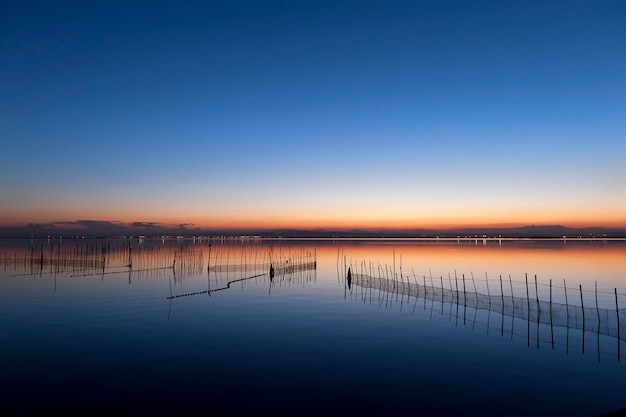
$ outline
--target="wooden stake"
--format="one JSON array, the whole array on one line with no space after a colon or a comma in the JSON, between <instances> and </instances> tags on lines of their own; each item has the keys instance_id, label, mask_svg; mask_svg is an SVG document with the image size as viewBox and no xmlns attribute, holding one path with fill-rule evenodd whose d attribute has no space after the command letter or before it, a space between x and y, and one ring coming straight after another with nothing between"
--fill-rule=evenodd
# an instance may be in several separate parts
<instances>
[{"instance_id":1,"label":"wooden stake","mask_svg":"<svg viewBox=\"0 0 626 417\"><path fill-rule=\"evenodd\" d=\"M550 321L551 335L552 348L554 351L554 338L553 327L552 308L552 279L550 279L550 283L549 308L549 317Z\"/></svg>"},{"instance_id":2,"label":"wooden stake","mask_svg":"<svg viewBox=\"0 0 626 417\"><path fill-rule=\"evenodd\" d=\"M463 285L464 295L464 299L465 297L466 291L465 282L465 278L463 273L462 276Z\"/></svg>"},{"instance_id":3,"label":"wooden stake","mask_svg":"<svg viewBox=\"0 0 626 417\"><path fill-rule=\"evenodd\" d=\"M527 294L527 301L528 317L528 321L530 324L530 307L529 294L528 281L527 277L527 273L525 273L525 278Z\"/></svg>"},{"instance_id":4,"label":"wooden stake","mask_svg":"<svg viewBox=\"0 0 626 417\"><path fill-rule=\"evenodd\" d=\"M473 272L469 272L471 273L472 282L473 282L474 291L476 295L478 294L477 291L473 275ZM477 299L478 299L477 295L476 298Z\"/></svg>"},{"instance_id":5,"label":"wooden stake","mask_svg":"<svg viewBox=\"0 0 626 417\"><path fill-rule=\"evenodd\" d=\"M502 313L504 317L504 300L503 287L502 278L501 274L499 275L501 287L501 291L502 309Z\"/></svg>"},{"instance_id":6,"label":"wooden stake","mask_svg":"<svg viewBox=\"0 0 626 417\"><path fill-rule=\"evenodd\" d=\"M598 302L598 294L597 285L597 281L595 281L595 293L596 307L598 319L598 330L600 326L600 316Z\"/></svg>"},{"instance_id":7,"label":"wooden stake","mask_svg":"<svg viewBox=\"0 0 626 417\"><path fill-rule=\"evenodd\" d=\"M540 307L538 295L538 288L537 279L537 275L535 274L534 276L535 280L536 298L538 314L538 318L539 317L540 311ZM538 319L539 321L539 318Z\"/></svg>"},{"instance_id":8,"label":"wooden stake","mask_svg":"<svg viewBox=\"0 0 626 417\"><path fill-rule=\"evenodd\" d=\"M583 297L582 288L582 284L579 284L580 293L581 301L582 317L583 315L582 326L582 353L584 353L585 343L585 314Z\"/></svg>"},{"instance_id":9,"label":"wooden stake","mask_svg":"<svg viewBox=\"0 0 626 417\"><path fill-rule=\"evenodd\" d=\"M615 287L615 300L616 306L617 326L617 330L618 350L618 362L620 359L620 323L619 310L618 303L617 290Z\"/></svg>"}]
</instances>

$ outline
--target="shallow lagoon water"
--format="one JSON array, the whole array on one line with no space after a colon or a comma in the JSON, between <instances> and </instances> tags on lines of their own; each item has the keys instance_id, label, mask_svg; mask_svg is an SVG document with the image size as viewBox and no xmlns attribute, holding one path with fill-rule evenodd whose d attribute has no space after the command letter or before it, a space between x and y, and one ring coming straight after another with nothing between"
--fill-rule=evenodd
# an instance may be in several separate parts
<instances>
[{"instance_id":1,"label":"shallow lagoon water","mask_svg":"<svg viewBox=\"0 0 626 417\"><path fill-rule=\"evenodd\" d=\"M564 303L563 278L569 290L568 304L580 306L580 287L586 304L596 307L595 286L599 286L597 308L615 311L615 288L620 310L626 305L625 242L517 242L323 241L95 240L67 240L4 241L0 246L2 262L0 285L0 380L6 409L15 413L39 410L170 412L198 410L222 414L240 412L263 415L317 415L394 413L595 416L626 407L623 391L626 372L619 339L611 334L547 324L458 303L382 288L370 288L346 283L345 270L377 276L402 276L399 282L456 288L464 277L468 291L503 295L508 291L523 298L529 276L529 299L548 300L551 279L553 303ZM279 271L278 266L303 264L315 259L315 267ZM266 266L271 260L278 270L271 280ZM92 259L106 259L105 264L90 263Z\"/></svg>"}]
</instances>

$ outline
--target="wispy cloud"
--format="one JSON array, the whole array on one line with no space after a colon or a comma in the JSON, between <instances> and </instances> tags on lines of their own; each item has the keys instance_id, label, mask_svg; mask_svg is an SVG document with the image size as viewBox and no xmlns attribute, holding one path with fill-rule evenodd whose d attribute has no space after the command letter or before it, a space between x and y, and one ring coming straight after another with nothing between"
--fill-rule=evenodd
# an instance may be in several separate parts
<instances>
[{"instance_id":1,"label":"wispy cloud","mask_svg":"<svg viewBox=\"0 0 626 417\"><path fill-rule=\"evenodd\" d=\"M142 222L136 221L131 223L130 222L129 226L136 227L140 227L154 229L161 229L165 226L161 223L155 222Z\"/></svg>"}]
</instances>

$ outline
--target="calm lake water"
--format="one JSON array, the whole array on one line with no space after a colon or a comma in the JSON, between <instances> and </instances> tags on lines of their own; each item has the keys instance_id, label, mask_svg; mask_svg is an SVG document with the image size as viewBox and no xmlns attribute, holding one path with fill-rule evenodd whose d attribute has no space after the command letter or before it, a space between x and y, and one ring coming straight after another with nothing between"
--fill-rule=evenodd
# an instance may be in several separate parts
<instances>
[{"instance_id":1,"label":"calm lake water","mask_svg":"<svg viewBox=\"0 0 626 417\"><path fill-rule=\"evenodd\" d=\"M626 242L588 241L347 241L140 239L110 240L0 240L0 378L3 409L13 413L60 410L155 413L200 410L212 414L317 415L398 413L450 415L545 415L596 416L626 407L626 361L623 350L626 333Z\"/></svg>"}]
</instances>

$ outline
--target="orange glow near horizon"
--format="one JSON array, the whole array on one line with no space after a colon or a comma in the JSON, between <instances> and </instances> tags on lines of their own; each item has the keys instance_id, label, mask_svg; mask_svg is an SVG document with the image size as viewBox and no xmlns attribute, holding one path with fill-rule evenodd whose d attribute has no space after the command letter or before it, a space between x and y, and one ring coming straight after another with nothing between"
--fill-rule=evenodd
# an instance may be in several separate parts
<instances>
[{"instance_id":1,"label":"orange glow near horizon","mask_svg":"<svg viewBox=\"0 0 626 417\"><path fill-rule=\"evenodd\" d=\"M192 216L184 218L166 217L161 223L173 224L190 223L201 229L227 229L240 230L253 229L260 230L283 229L310 229L349 230L354 229L371 230L444 229L483 227L487 228L510 227L518 227L532 225L560 225L568 227L626 227L626 220L621 213L608 216L578 216L565 214L560 216L542 215L524 215L520 213L503 216L492 215L484 216L477 215L451 216L419 215L421 216L370 214L344 213L339 210L335 213L303 213L299 211L288 213L260 213L256 216L248 213L236 213L232 215L212 216ZM156 217L142 221L160 222L160 218ZM137 218L130 221L139 221Z\"/></svg>"},{"instance_id":2,"label":"orange glow near horizon","mask_svg":"<svg viewBox=\"0 0 626 417\"><path fill-rule=\"evenodd\" d=\"M408 208L379 206L370 208L366 205L342 206L332 209L322 206L294 206L251 204L247 206L235 203L232 210L226 205L207 208L199 205L152 204L134 204L88 208L69 208L62 205L48 205L44 212L34 205L24 210L10 206L1 214L0 227L20 227L28 224L73 223L80 220L91 220L101 222L115 222L121 225L136 222L151 222L159 224L176 226L182 224L189 225L189 228L233 230L308 229L349 230L354 229L371 230L450 229L483 227L487 228L516 227L532 225L560 225L568 227L605 227L626 228L626 217L619 206L596 208L581 208L564 210L524 207L512 209L504 207L494 208L480 206L455 208L443 207Z\"/></svg>"},{"instance_id":3,"label":"orange glow near horizon","mask_svg":"<svg viewBox=\"0 0 626 417\"><path fill-rule=\"evenodd\" d=\"M196 228L207 230L269 230L278 229L331 230L344 231L356 229L368 231L425 229L448 230L463 228L509 228L533 225L540 226L558 225L575 228L590 227L626 228L626 219L615 217L584 218L564 217L560 218L546 217L520 217L519 220L507 218L483 218L441 219L379 218L375 219L339 217L331 218L299 218L295 216L241 217L229 216L199 217L145 215L112 217L104 214L89 213L91 215L77 215L73 219L66 216L34 216L27 219L22 216L5 216L0 223L1 227L21 227L31 224L62 224L69 229L76 221L87 220L116 223L122 226L127 226L134 222L151 222L174 227L184 223L189 229ZM80 226L76 225L75 229L79 230Z\"/></svg>"},{"instance_id":4,"label":"orange glow near horizon","mask_svg":"<svg viewBox=\"0 0 626 417\"><path fill-rule=\"evenodd\" d=\"M390 244L342 245L342 254L348 263L352 260L355 265L360 265L364 260L369 268L371 260L376 270L376 261L393 269L394 264L398 274L402 268L405 275L415 274L421 278L425 276L429 284L431 275L439 286L441 276L448 287L449 274L454 282L454 273L461 281L463 274L468 281L473 277L479 286L485 283L485 272L496 285L500 275L508 283L510 273L513 281L523 281L526 273L531 281L536 273L541 283L548 284L548 280L552 279L555 286L562 286L564 277L572 287L582 282L589 288L599 276L605 277L604 286L610 288L623 285L624 267L622 259L626 253L626 245L615 246L579 244L575 242L563 242L546 245L524 245L503 242L501 246L495 241L484 242L479 238L476 243L470 242L459 244L455 242ZM359 272L361 265L355 269Z\"/></svg>"}]
</instances>

